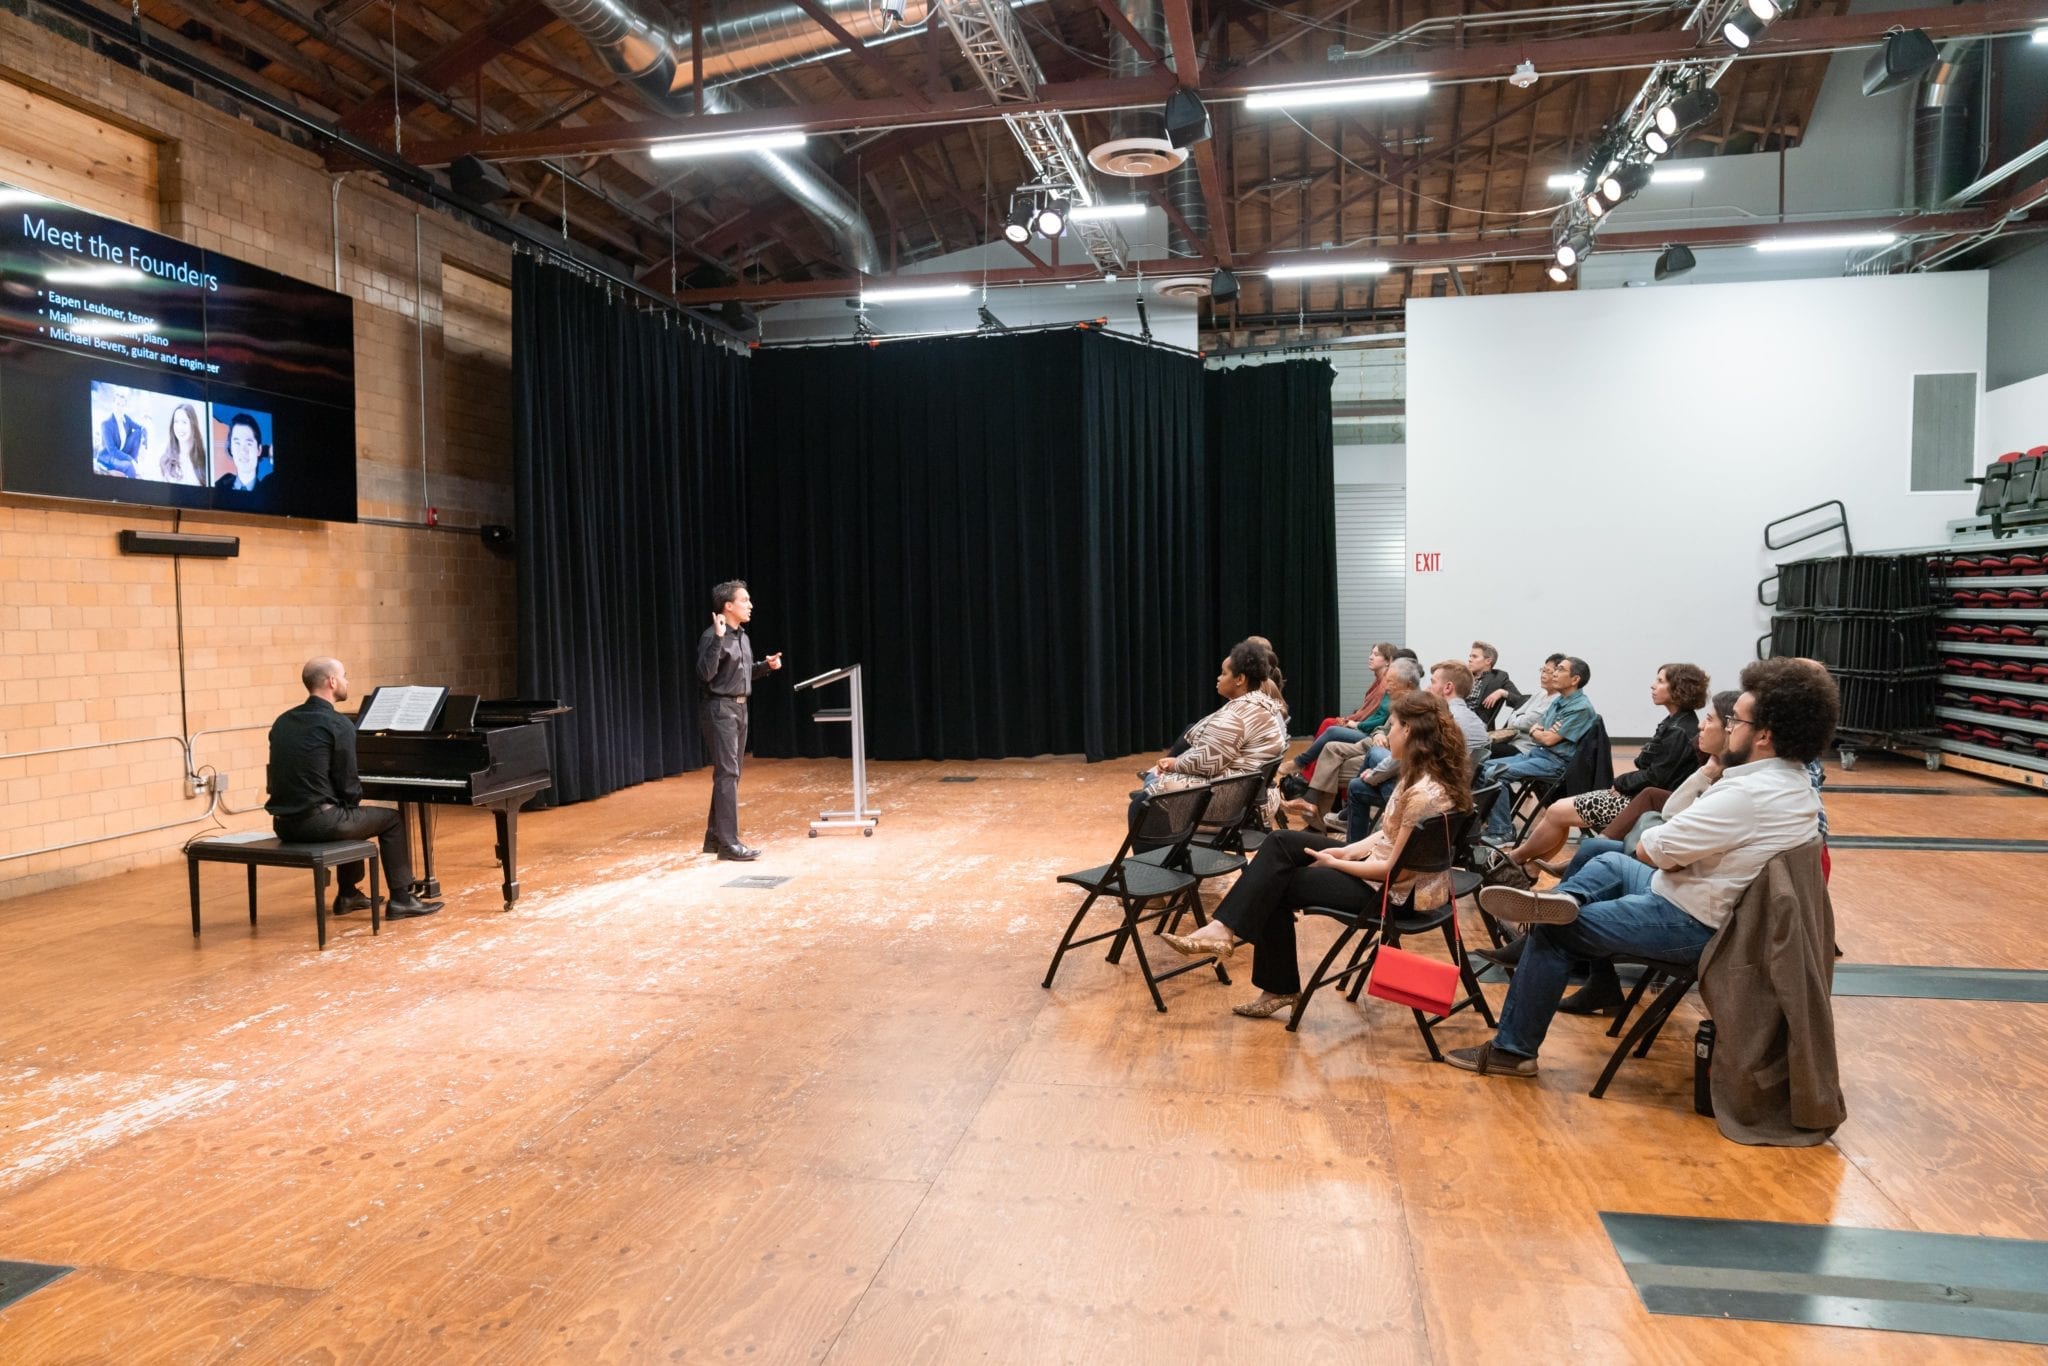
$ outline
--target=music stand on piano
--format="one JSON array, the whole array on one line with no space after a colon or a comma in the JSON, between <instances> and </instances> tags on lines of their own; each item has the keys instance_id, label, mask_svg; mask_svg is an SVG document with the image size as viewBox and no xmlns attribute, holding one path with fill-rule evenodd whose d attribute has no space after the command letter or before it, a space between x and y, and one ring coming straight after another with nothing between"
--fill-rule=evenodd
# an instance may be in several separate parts
<instances>
[{"instance_id":1,"label":"music stand on piano","mask_svg":"<svg viewBox=\"0 0 2048 1366\"><path fill-rule=\"evenodd\" d=\"M872 837L881 811L867 805L864 714L861 665L855 664L818 675L793 685L796 691L816 688L845 679L850 682L850 702L847 708L820 709L813 718L820 723L846 723L850 725L853 774L853 798L851 808L845 811L822 811L820 819L810 822L809 837L816 838L822 830L859 830L865 837Z\"/></svg>"}]
</instances>

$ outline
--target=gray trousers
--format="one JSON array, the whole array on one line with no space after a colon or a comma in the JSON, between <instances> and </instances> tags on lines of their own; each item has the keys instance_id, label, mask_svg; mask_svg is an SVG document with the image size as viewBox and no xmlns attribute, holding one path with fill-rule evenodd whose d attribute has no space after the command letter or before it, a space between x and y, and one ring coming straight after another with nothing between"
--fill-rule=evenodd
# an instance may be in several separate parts
<instances>
[{"instance_id":1,"label":"gray trousers","mask_svg":"<svg viewBox=\"0 0 2048 1366\"><path fill-rule=\"evenodd\" d=\"M273 830L285 842L319 843L342 840L377 840L388 896L401 897L410 893L412 878L409 826L398 809L387 807L346 807L332 806L291 818L273 818ZM337 868L337 890L343 894L357 893L365 873L365 865L359 862Z\"/></svg>"},{"instance_id":2,"label":"gray trousers","mask_svg":"<svg viewBox=\"0 0 2048 1366\"><path fill-rule=\"evenodd\" d=\"M740 845L737 792L748 733L748 703L713 696L702 703L701 720L707 753L713 769L713 789L705 836L707 846L730 848Z\"/></svg>"}]
</instances>

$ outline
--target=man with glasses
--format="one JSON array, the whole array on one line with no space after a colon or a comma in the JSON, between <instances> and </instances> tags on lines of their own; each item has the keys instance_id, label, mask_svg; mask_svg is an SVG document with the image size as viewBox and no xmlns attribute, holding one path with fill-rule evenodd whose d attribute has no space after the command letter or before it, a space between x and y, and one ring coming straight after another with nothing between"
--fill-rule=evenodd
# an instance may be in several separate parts
<instances>
[{"instance_id":1,"label":"man with glasses","mask_svg":"<svg viewBox=\"0 0 2048 1366\"><path fill-rule=\"evenodd\" d=\"M1691 806L1644 835L1635 854L1603 853L1548 893L1493 886L1480 891L1481 906L1496 918L1530 925L1493 1041L1447 1055L1453 1065L1483 1074L1534 1076L1540 1047L1564 993L1572 960L1637 955L1673 962L1694 962L1755 878L1776 855L1818 839L1819 803L1804 766L1826 749L1839 718L1839 695L1831 677L1794 659L1771 659L1744 669L1719 780Z\"/></svg>"}]
</instances>

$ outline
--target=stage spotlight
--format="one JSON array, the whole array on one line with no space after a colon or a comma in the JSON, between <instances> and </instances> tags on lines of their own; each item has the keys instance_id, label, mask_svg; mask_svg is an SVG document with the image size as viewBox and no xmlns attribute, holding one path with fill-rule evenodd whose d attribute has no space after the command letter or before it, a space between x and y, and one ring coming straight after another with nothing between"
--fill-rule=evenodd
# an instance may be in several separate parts
<instances>
[{"instance_id":1,"label":"stage spotlight","mask_svg":"<svg viewBox=\"0 0 2048 1366\"><path fill-rule=\"evenodd\" d=\"M1668 153L1672 145L1668 137L1655 126L1644 132L1644 145L1651 157L1659 157Z\"/></svg>"},{"instance_id":2,"label":"stage spotlight","mask_svg":"<svg viewBox=\"0 0 2048 1366\"><path fill-rule=\"evenodd\" d=\"M1581 202L1590 218L1597 219L1607 211L1606 205L1597 193L1587 195Z\"/></svg>"},{"instance_id":3,"label":"stage spotlight","mask_svg":"<svg viewBox=\"0 0 2048 1366\"><path fill-rule=\"evenodd\" d=\"M1768 26L1768 22L1759 17L1750 9L1744 8L1736 11L1723 25L1722 34L1723 40L1739 51L1748 49L1756 37Z\"/></svg>"},{"instance_id":4,"label":"stage spotlight","mask_svg":"<svg viewBox=\"0 0 2048 1366\"><path fill-rule=\"evenodd\" d=\"M1185 86L1176 88L1168 97L1163 110L1163 120L1167 139L1174 149L1186 148L1211 137L1211 120L1205 106L1195 91Z\"/></svg>"},{"instance_id":5,"label":"stage spotlight","mask_svg":"<svg viewBox=\"0 0 2048 1366\"><path fill-rule=\"evenodd\" d=\"M1003 227L1003 236L1012 243L1022 245L1030 239L1037 208L1029 199L1013 197L1011 209Z\"/></svg>"},{"instance_id":6,"label":"stage spotlight","mask_svg":"<svg viewBox=\"0 0 2048 1366\"><path fill-rule=\"evenodd\" d=\"M1553 263L1547 270L1548 277L1554 282L1561 284L1568 283L1570 278L1570 272L1566 267Z\"/></svg>"},{"instance_id":7,"label":"stage spotlight","mask_svg":"<svg viewBox=\"0 0 2048 1366\"><path fill-rule=\"evenodd\" d=\"M1867 98L1914 82L1937 62L1938 54L1935 46L1924 30L1893 30L1887 34L1882 49L1868 60L1863 77L1863 92Z\"/></svg>"},{"instance_id":8,"label":"stage spotlight","mask_svg":"<svg viewBox=\"0 0 2048 1366\"><path fill-rule=\"evenodd\" d=\"M1746 8L1766 25L1774 22L1794 6L1790 0L1781 3L1777 0L1745 0Z\"/></svg>"},{"instance_id":9,"label":"stage spotlight","mask_svg":"<svg viewBox=\"0 0 2048 1366\"><path fill-rule=\"evenodd\" d=\"M1675 245L1666 248L1659 256L1654 267L1654 278L1659 281L1691 271L1697 263L1694 253L1685 245Z\"/></svg>"},{"instance_id":10,"label":"stage spotlight","mask_svg":"<svg viewBox=\"0 0 2048 1366\"><path fill-rule=\"evenodd\" d=\"M1047 238L1057 238L1063 235L1066 229L1066 200L1057 197L1049 198L1037 209L1034 225L1036 232Z\"/></svg>"},{"instance_id":11,"label":"stage spotlight","mask_svg":"<svg viewBox=\"0 0 2048 1366\"><path fill-rule=\"evenodd\" d=\"M1559 241L1555 250L1555 264L1566 269L1573 268L1590 253L1592 242L1591 235L1583 229L1572 229Z\"/></svg>"},{"instance_id":12,"label":"stage spotlight","mask_svg":"<svg viewBox=\"0 0 2048 1366\"><path fill-rule=\"evenodd\" d=\"M1617 206L1640 191L1650 181L1651 171L1648 165L1640 162L1629 162L1618 166L1600 182L1600 197L1605 199L1610 207Z\"/></svg>"},{"instance_id":13,"label":"stage spotlight","mask_svg":"<svg viewBox=\"0 0 2048 1366\"><path fill-rule=\"evenodd\" d=\"M1233 300L1239 295L1239 285L1234 273L1227 269L1219 267L1212 273L1209 296L1212 303L1221 303Z\"/></svg>"},{"instance_id":14,"label":"stage spotlight","mask_svg":"<svg viewBox=\"0 0 2048 1366\"><path fill-rule=\"evenodd\" d=\"M1680 95L1658 110L1653 120L1656 131L1673 142L1714 115L1719 109L1722 100L1715 90L1704 86Z\"/></svg>"}]
</instances>

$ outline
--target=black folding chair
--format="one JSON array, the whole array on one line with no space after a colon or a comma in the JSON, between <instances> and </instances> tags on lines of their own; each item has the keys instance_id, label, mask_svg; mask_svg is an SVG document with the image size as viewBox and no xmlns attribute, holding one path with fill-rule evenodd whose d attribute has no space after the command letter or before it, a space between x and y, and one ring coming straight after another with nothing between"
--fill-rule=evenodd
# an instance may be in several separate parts
<instances>
[{"instance_id":1,"label":"black folding chair","mask_svg":"<svg viewBox=\"0 0 2048 1366\"><path fill-rule=\"evenodd\" d=\"M1139 855L1142 860L1192 873L1198 883L1170 915L1154 927L1154 934L1176 932L1183 915L1194 912L1200 925L1200 882L1242 871L1249 860L1242 842L1242 832L1269 783L1261 773L1214 781L1207 786L1212 796L1194 835L1183 850L1178 865L1167 861L1168 850L1155 850Z\"/></svg>"},{"instance_id":2,"label":"black folding chair","mask_svg":"<svg viewBox=\"0 0 2048 1366\"><path fill-rule=\"evenodd\" d=\"M1161 974L1154 972L1144 949L1142 931L1145 923L1162 920L1180 908L1191 909L1199 925L1204 920L1198 900L1189 906L1187 899L1200 881L1186 866L1186 850L1213 795L1209 785L1152 793L1141 801L1129 821L1127 833L1114 858L1107 864L1060 876L1056 881L1082 887L1088 893L1058 945L1042 985L1049 990L1067 950L1107 939L1114 940L1106 960L1118 964L1127 941L1134 951L1157 1010L1166 1011L1157 983L1209 963L1225 985L1230 981L1223 963L1215 958L1197 959ZM1117 927L1079 939L1074 937L1092 906L1104 895L1116 899L1123 913Z\"/></svg>"},{"instance_id":3,"label":"black folding chair","mask_svg":"<svg viewBox=\"0 0 2048 1366\"><path fill-rule=\"evenodd\" d=\"M1590 1093L1592 1098L1601 1098L1631 1052L1638 1058L1646 1056L1668 1019L1697 981L1698 963L1660 960L1625 955L1616 961L1641 962L1644 970L1608 1031L1609 1038L1618 1036L1650 987L1659 980L1664 984L1649 1006L1637 1017L1634 1025L1616 1048Z\"/></svg>"},{"instance_id":4,"label":"black folding chair","mask_svg":"<svg viewBox=\"0 0 2048 1366\"><path fill-rule=\"evenodd\" d=\"M1456 897L1435 910L1417 911L1410 896L1389 904L1384 922L1377 905L1356 911L1325 907L1303 907L1303 913L1335 918L1344 928L1301 991L1287 1027L1296 1031L1313 994L1323 987L1351 982L1350 1000L1356 1001L1364 988L1380 947L1398 946L1401 939L1440 928L1467 993L1453 1005L1449 1014L1475 1007L1490 1026L1496 1023L1453 927ZM1412 830L1388 874L1391 882L1406 874L1421 875L1450 872L1459 843L1470 838L1471 812L1425 821ZM1412 1012L1432 1058L1442 1062L1442 1054L1433 1037L1434 1022L1418 1008ZM1358 940L1344 969L1333 973L1330 969L1354 938Z\"/></svg>"},{"instance_id":5,"label":"black folding chair","mask_svg":"<svg viewBox=\"0 0 2048 1366\"><path fill-rule=\"evenodd\" d=\"M1261 785L1237 833L1237 851L1248 855L1255 854L1271 831L1266 817L1265 806L1266 792L1278 781L1278 770L1286 758L1284 754L1272 760L1260 771Z\"/></svg>"}]
</instances>

